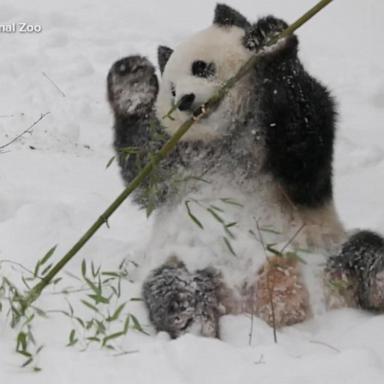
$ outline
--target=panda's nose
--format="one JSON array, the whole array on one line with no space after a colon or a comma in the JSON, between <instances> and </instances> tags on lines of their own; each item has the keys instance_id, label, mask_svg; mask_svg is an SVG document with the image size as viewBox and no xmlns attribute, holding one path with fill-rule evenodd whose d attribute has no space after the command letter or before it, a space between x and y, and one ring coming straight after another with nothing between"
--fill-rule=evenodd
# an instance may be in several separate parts
<instances>
[{"instance_id":1,"label":"panda's nose","mask_svg":"<svg viewBox=\"0 0 384 384\"><path fill-rule=\"evenodd\" d=\"M195 99L195 94L191 93L192 94L187 94L181 97L178 103L178 109L181 111L186 111L190 109L191 109L192 106Z\"/></svg>"}]
</instances>

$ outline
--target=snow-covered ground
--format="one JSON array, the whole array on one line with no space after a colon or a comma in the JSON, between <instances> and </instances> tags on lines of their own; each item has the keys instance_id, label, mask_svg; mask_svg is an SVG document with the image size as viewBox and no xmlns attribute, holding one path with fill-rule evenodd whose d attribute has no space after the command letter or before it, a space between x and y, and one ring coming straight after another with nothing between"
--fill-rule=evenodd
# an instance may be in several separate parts
<instances>
[{"instance_id":1,"label":"snow-covered ground","mask_svg":"<svg viewBox=\"0 0 384 384\"><path fill-rule=\"evenodd\" d=\"M186 36L210 24L215 1L133 0L63 0L0 0L0 24L23 22L42 25L43 32L34 34L0 33L0 147L28 127L44 113L50 112L32 131L0 153L0 258L18 262L30 269L53 244L59 244L55 257L61 256L123 188L116 165L105 167L112 155L112 118L105 99L105 78L110 65L119 57L140 52L154 61L157 44L174 45ZM18 368L19 358L14 352L14 334L6 325L4 319L0 320L0 383L7 383L137 383L296 383L382 383L384 379L384 315L374 315L355 310L346 309L327 313L305 323L278 331L278 345L273 343L271 328L255 318L250 344L251 320L245 316L229 316L222 319L222 341L188 335L170 342L165 335L147 336L131 329L122 343L124 350L136 352L117 356L105 349L91 348L81 353L79 348L65 348L72 325L67 318L52 314L49 320L37 320L36 335L44 345L39 362L42 372L36 373ZM341 217L348 228L363 227L384 232L383 204L384 200L384 98L384 3L380 0L338 0L300 30L302 59L310 71L330 86L338 101L340 111L335 161L335 199ZM91 260L107 269L116 268L123 258L133 256L146 241L151 229L150 222L129 201L110 219L110 229L103 228L65 269L79 275L81 259ZM306 0L229 0L228 3L252 19L271 12L292 21L316 2ZM62 296L47 294L37 303L45 309L63 309L66 304ZM141 303L134 302L128 307L145 327L147 320ZM137 297L140 287L127 281L124 285L126 298ZM9 278L17 275L10 267ZM47 76L59 86L61 93L51 82Z\"/></svg>"}]
</instances>

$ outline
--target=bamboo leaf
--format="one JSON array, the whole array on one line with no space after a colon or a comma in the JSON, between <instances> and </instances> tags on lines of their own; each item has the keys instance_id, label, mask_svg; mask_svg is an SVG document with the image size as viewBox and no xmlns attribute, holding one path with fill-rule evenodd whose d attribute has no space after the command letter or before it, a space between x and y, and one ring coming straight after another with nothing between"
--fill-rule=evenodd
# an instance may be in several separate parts
<instances>
[{"instance_id":1,"label":"bamboo leaf","mask_svg":"<svg viewBox=\"0 0 384 384\"><path fill-rule=\"evenodd\" d=\"M99 274L101 269L101 266L100 266L97 268L95 267L93 262L91 262L91 269L92 275L95 279Z\"/></svg>"},{"instance_id":2,"label":"bamboo leaf","mask_svg":"<svg viewBox=\"0 0 384 384\"><path fill-rule=\"evenodd\" d=\"M115 160L115 156L113 156L108 162L106 165L106 169L108 169L112 164Z\"/></svg>"},{"instance_id":3,"label":"bamboo leaf","mask_svg":"<svg viewBox=\"0 0 384 384\"><path fill-rule=\"evenodd\" d=\"M112 316L108 317L107 320L107 321L111 322L117 320L121 314L121 313L124 308L126 304L127 303L123 303L116 309Z\"/></svg>"},{"instance_id":4,"label":"bamboo leaf","mask_svg":"<svg viewBox=\"0 0 384 384\"><path fill-rule=\"evenodd\" d=\"M94 337L89 337L85 338L89 341L94 342L101 342L101 339L97 337L93 336Z\"/></svg>"},{"instance_id":5,"label":"bamboo leaf","mask_svg":"<svg viewBox=\"0 0 384 384\"><path fill-rule=\"evenodd\" d=\"M124 324L123 330L124 334L127 334L128 330L129 330L130 316L127 316L125 321Z\"/></svg>"},{"instance_id":6,"label":"bamboo leaf","mask_svg":"<svg viewBox=\"0 0 384 384\"><path fill-rule=\"evenodd\" d=\"M98 313L99 313L99 311L97 307L88 302L84 300L81 300L82 303L89 308Z\"/></svg>"},{"instance_id":7,"label":"bamboo leaf","mask_svg":"<svg viewBox=\"0 0 384 384\"><path fill-rule=\"evenodd\" d=\"M84 276L84 280L91 289L96 295L101 295L101 291L91 280Z\"/></svg>"},{"instance_id":8,"label":"bamboo leaf","mask_svg":"<svg viewBox=\"0 0 384 384\"><path fill-rule=\"evenodd\" d=\"M24 332L19 332L19 333L16 340L17 342L16 346L16 350L18 353L22 353L28 355L26 356L30 356L30 354L26 352L27 348L27 334Z\"/></svg>"},{"instance_id":9,"label":"bamboo leaf","mask_svg":"<svg viewBox=\"0 0 384 384\"><path fill-rule=\"evenodd\" d=\"M84 322L81 318L77 317L75 317L75 321L76 319L82 327L82 328L86 328L86 326Z\"/></svg>"},{"instance_id":10,"label":"bamboo leaf","mask_svg":"<svg viewBox=\"0 0 384 384\"><path fill-rule=\"evenodd\" d=\"M62 279L61 277L54 279L52 282L53 285L55 285L59 283Z\"/></svg>"},{"instance_id":11,"label":"bamboo leaf","mask_svg":"<svg viewBox=\"0 0 384 384\"><path fill-rule=\"evenodd\" d=\"M227 247L233 256L237 257L237 255L232 246L228 238L227 237L223 237L223 239Z\"/></svg>"},{"instance_id":12,"label":"bamboo leaf","mask_svg":"<svg viewBox=\"0 0 384 384\"><path fill-rule=\"evenodd\" d=\"M100 303L105 304L109 304L109 299L103 296L99 295L89 294L88 297L89 297L95 301L95 304L99 304Z\"/></svg>"},{"instance_id":13,"label":"bamboo leaf","mask_svg":"<svg viewBox=\"0 0 384 384\"><path fill-rule=\"evenodd\" d=\"M210 208L214 210L219 212L224 213L225 211L219 207L214 205L210 205Z\"/></svg>"},{"instance_id":14,"label":"bamboo leaf","mask_svg":"<svg viewBox=\"0 0 384 384\"><path fill-rule=\"evenodd\" d=\"M215 219L215 220L224 225L225 225L225 223L224 219L219 216L219 213L218 215L216 211L211 208L207 208L207 210Z\"/></svg>"},{"instance_id":15,"label":"bamboo leaf","mask_svg":"<svg viewBox=\"0 0 384 384\"><path fill-rule=\"evenodd\" d=\"M50 264L41 272L41 276L45 276L50 269L51 269L53 265L52 263Z\"/></svg>"},{"instance_id":16,"label":"bamboo leaf","mask_svg":"<svg viewBox=\"0 0 384 384\"><path fill-rule=\"evenodd\" d=\"M133 329L134 329L144 334L149 335L148 333L144 331L139 321L138 320L135 316L131 314L130 317L132 319L133 323Z\"/></svg>"},{"instance_id":17,"label":"bamboo leaf","mask_svg":"<svg viewBox=\"0 0 384 384\"><path fill-rule=\"evenodd\" d=\"M279 235L282 233L280 232L270 228L264 227L260 227L259 229L263 232L271 233L272 234Z\"/></svg>"},{"instance_id":18,"label":"bamboo leaf","mask_svg":"<svg viewBox=\"0 0 384 384\"><path fill-rule=\"evenodd\" d=\"M229 205L233 205L239 207L244 207L244 205L231 198L221 198L223 199L219 199L224 203Z\"/></svg>"},{"instance_id":19,"label":"bamboo leaf","mask_svg":"<svg viewBox=\"0 0 384 384\"><path fill-rule=\"evenodd\" d=\"M294 260L298 260L299 262L303 264L307 264L307 262L301 257L296 253L294 252L286 252L284 256L288 259Z\"/></svg>"},{"instance_id":20,"label":"bamboo leaf","mask_svg":"<svg viewBox=\"0 0 384 384\"><path fill-rule=\"evenodd\" d=\"M22 368L23 366L23 368L27 366L33 362L33 358L32 357L30 358L24 362L21 366Z\"/></svg>"},{"instance_id":21,"label":"bamboo leaf","mask_svg":"<svg viewBox=\"0 0 384 384\"><path fill-rule=\"evenodd\" d=\"M106 343L111 340L124 336L126 334L123 332L118 332L114 333L105 337L104 338L102 344L103 347L106 346Z\"/></svg>"},{"instance_id":22,"label":"bamboo leaf","mask_svg":"<svg viewBox=\"0 0 384 384\"><path fill-rule=\"evenodd\" d=\"M273 244L268 244L266 247L267 250L273 254L277 256L281 257L284 255L281 252L273 248Z\"/></svg>"},{"instance_id":23,"label":"bamboo leaf","mask_svg":"<svg viewBox=\"0 0 384 384\"><path fill-rule=\"evenodd\" d=\"M41 260L40 263L40 265L44 265L51 257L54 253L58 245L57 244L50 249L49 250Z\"/></svg>"},{"instance_id":24,"label":"bamboo leaf","mask_svg":"<svg viewBox=\"0 0 384 384\"><path fill-rule=\"evenodd\" d=\"M204 229L203 225L202 224L197 218L198 217L194 216L191 210L189 205L190 203L190 201L185 201L185 205L187 210L188 215L191 219L199 228Z\"/></svg>"},{"instance_id":25,"label":"bamboo leaf","mask_svg":"<svg viewBox=\"0 0 384 384\"><path fill-rule=\"evenodd\" d=\"M86 276L86 272L87 270L86 265L86 261L83 259L81 266L81 272L84 278Z\"/></svg>"},{"instance_id":26,"label":"bamboo leaf","mask_svg":"<svg viewBox=\"0 0 384 384\"><path fill-rule=\"evenodd\" d=\"M75 329L72 329L69 336L69 341L67 345L65 346L69 347L75 345L78 341L78 339L76 337L76 333Z\"/></svg>"}]
</instances>

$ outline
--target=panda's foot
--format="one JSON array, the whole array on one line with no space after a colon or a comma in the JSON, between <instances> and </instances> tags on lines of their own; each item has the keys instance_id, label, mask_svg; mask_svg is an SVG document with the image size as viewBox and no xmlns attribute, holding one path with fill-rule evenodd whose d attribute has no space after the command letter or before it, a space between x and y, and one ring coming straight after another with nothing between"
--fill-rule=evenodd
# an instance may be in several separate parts
<instances>
[{"instance_id":1,"label":"panda's foot","mask_svg":"<svg viewBox=\"0 0 384 384\"><path fill-rule=\"evenodd\" d=\"M218 293L220 282L219 284L220 276L213 268L206 268L206 269L198 271L194 274L194 280L196 284L196 320L200 325L200 334L207 337L219 337L219 304Z\"/></svg>"},{"instance_id":2,"label":"panda's foot","mask_svg":"<svg viewBox=\"0 0 384 384\"><path fill-rule=\"evenodd\" d=\"M140 56L128 56L117 61L113 64L108 74L107 80L108 100L111 107L116 117L121 118L135 116L139 116L147 114L151 111L158 93L158 82L154 66L147 58Z\"/></svg>"},{"instance_id":3,"label":"panda's foot","mask_svg":"<svg viewBox=\"0 0 384 384\"><path fill-rule=\"evenodd\" d=\"M331 257L328 262L325 275L328 285L333 286L333 296L331 293L331 303L338 300L349 306L359 306L364 309L384 312L384 239L377 234L369 231L360 231L352 236L344 243L340 252L337 256Z\"/></svg>"},{"instance_id":4,"label":"panda's foot","mask_svg":"<svg viewBox=\"0 0 384 384\"><path fill-rule=\"evenodd\" d=\"M254 313L270 325L278 328L281 327L295 324L306 320L310 314L309 294L302 279L300 270L299 261L295 259L289 259L281 257L276 257L268 259L268 261L259 272L254 290Z\"/></svg>"},{"instance_id":5,"label":"panda's foot","mask_svg":"<svg viewBox=\"0 0 384 384\"><path fill-rule=\"evenodd\" d=\"M145 282L143 288L143 292L144 300L149 312L149 318L157 331L165 331L173 338L177 338L183 334L193 330L204 336L218 337L218 305L215 285L213 273L208 270L199 271L195 273L190 273L186 268L184 264L175 258L171 258L167 263L152 272Z\"/></svg>"},{"instance_id":6,"label":"panda's foot","mask_svg":"<svg viewBox=\"0 0 384 384\"><path fill-rule=\"evenodd\" d=\"M144 283L143 288L143 293L144 301L148 309L150 320L157 331L166 331L173 339L186 332L190 327L194 321L196 310L196 301L195 288L192 275L188 271L183 263L179 261L175 258L171 258L162 266L154 270Z\"/></svg>"}]
</instances>

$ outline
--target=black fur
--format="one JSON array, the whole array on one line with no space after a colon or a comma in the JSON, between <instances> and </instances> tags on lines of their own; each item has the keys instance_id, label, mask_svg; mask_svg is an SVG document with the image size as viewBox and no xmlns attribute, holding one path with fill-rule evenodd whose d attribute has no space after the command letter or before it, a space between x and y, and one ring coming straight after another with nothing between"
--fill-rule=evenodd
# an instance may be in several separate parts
<instances>
[{"instance_id":1,"label":"black fur","mask_svg":"<svg viewBox=\"0 0 384 384\"><path fill-rule=\"evenodd\" d=\"M384 239L378 234L368 231L360 231L352 236L344 244L339 254L329 259L327 265L327 272L335 278L343 274L354 291L355 296L355 300L363 309L374 310L384 310L384 270ZM383 274L379 279L378 275L382 273Z\"/></svg>"},{"instance_id":2,"label":"black fur","mask_svg":"<svg viewBox=\"0 0 384 384\"><path fill-rule=\"evenodd\" d=\"M218 337L218 306L217 289L215 272L208 269L191 273L186 268L184 264L173 257L171 260L157 269L154 270L144 283L143 288L143 295L144 301L149 311L149 317L156 330L168 332L173 339L186 332L193 326L197 324L201 328L200 333L205 336Z\"/></svg>"},{"instance_id":3,"label":"black fur","mask_svg":"<svg viewBox=\"0 0 384 384\"><path fill-rule=\"evenodd\" d=\"M309 207L319 207L332 198L332 172L333 150L335 127L335 109L333 100L326 88L308 74L303 67L297 56L297 38L292 36L271 51L266 53L256 69L260 76L259 97L259 119L265 135L267 153L265 169L273 174L283 189L294 204ZM271 34L277 33L286 28L287 24L278 19L269 16L258 21L247 34L245 43L250 48L257 50Z\"/></svg>"},{"instance_id":4,"label":"black fur","mask_svg":"<svg viewBox=\"0 0 384 384\"><path fill-rule=\"evenodd\" d=\"M158 85L154 67L146 58L139 56L131 56L115 62L108 73L107 82L108 100L114 115L114 147L116 151L123 179L127 184L132 181L137 174L150 159L150 154L154 154L164 143L168 137L161 128L156 119L154 109L154 104L158 91ZM135 194L135 201L145 208L152 209L148 205L157 206L164 200L169 188L168 184L162 183L162 180L166 180L169 176L168 171L169 165L174 163L173 154L163 162L164 166L159 168L155 179L147 178L138 193ZM132 93L132 98L136 98L135 88L138 84L144 86L142 101L132 112L128 109L130 101L127 96L122 103L122 88ZM156 183L156 194L149 195L145 193ZM120 69L123 64L126 69L122 75Z\"/></svg>"},{"instance_id":5,"label":"black fur","mask_svg":"<svg viewBox=\"0 0 384 384\"><path fill-rule=\"evenodd\" d=\"M157 52L158 62L161 74L163 73L165 66L173 52L174 51L170 48L165 46L159 46Z\"/></svg>"},{"instance_id":6,"label":"black fur","mask_svg":"<svg viewBox=\"0 0 384 384\"><path fill-rule=\"evenodd\" d=\"M224 4L217 4L215 11L214 20L214 24L225 27L236 26L242 28L246 28L250 26L250 24L244 16L237 11L230 7Z\"/></svg>"}]
</instances>

